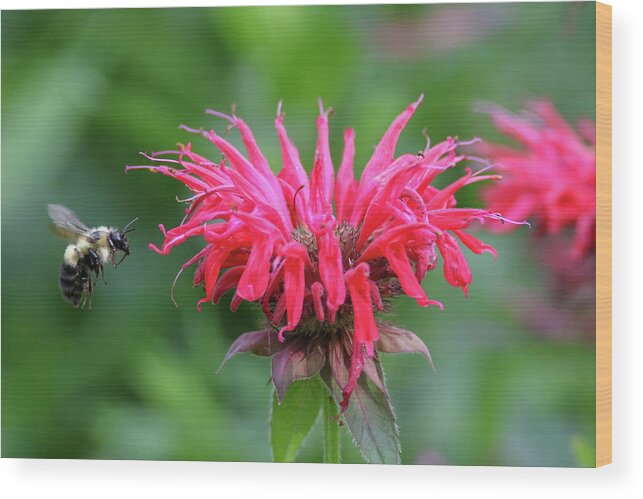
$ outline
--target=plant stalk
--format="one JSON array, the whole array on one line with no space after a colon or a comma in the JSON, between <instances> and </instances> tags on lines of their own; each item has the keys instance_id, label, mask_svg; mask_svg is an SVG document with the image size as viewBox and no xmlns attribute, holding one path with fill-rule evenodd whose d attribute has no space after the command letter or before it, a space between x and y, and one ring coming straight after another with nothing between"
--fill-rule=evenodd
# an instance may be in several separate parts
<instances>
[{"instance_id":1,"label":"plant stalk","mask_svg":"<svg viewBox=\"0 0 643 499\"><path fill-rule=\"evenodd\" d=\"M324 428L323 435L323 453L324 463L339 464L341 459L339 423L339 411L337 406L332 397L325 393L322 405L322 415Z\"/></svg>"}]
</instances>

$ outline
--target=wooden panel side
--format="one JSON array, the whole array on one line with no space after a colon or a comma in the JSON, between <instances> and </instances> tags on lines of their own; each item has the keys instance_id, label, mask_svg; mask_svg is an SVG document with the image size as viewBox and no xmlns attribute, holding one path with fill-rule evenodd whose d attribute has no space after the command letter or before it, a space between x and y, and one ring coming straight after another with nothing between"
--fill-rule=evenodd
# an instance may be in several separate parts
<instances>
[{"instance_id":1,"label":"wooden panel side","mask_svg":"<svg viewBox=\"0 0 643 499\"><path fill-rule=\"evenodd\" d=\"M596 131L597 187L596 260L597 271L596 276L596 467L612 463L612 275L612 232L611 227L612 207L612 152L611 148L612 130L612 29L611 6L596 2Z\"/></svg>"}]
</instances>

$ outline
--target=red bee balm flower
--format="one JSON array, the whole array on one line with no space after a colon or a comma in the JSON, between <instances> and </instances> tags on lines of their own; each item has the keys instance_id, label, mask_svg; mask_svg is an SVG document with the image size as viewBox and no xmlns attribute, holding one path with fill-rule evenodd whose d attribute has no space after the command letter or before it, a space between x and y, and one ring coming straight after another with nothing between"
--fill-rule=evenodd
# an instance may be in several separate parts
<instances>
[{"instance_id":1,"label":"red bee balm flower","mask_svg":"<svg viewBox=\"0 0 643 499\"><path fill-rule=\"evenodd\" d=\"M530 116L515 116L498 107L491 107L490 114L495 125L502 133L518 142L521 147L517 148L491 144L481 144L480 150L498 164L498 168L504 176L503 182L483 189L483 195L490 208L500 210L509 218L520 219L530 217L534 218L541 234L556 234L566 227L573 226L575 230L572 254L579 259L591 252L595 245L596 200L596 188L595 125L590 121L581 121L578 133L561 117L549 101L542 100L529 103ZM498 230L511 230L511 225L492 224Z\"/></svg>"},{"instance_id":2,"label":"red bee balm flower","mask_svg":"<svg viewBox=\"0 0 643 499\"><path fill-rule=\"evenodd\" d=\"M162 247L150 246L163 256L192 236L202 238L206 245L180 269L197 263L194 283L204 285L205 295L197 304L217 302L227 290L236 290L230 306L234 311L242 300L260 302L269 324L266 330L243 334L232 346L225 360L242 350L273 357L273 381L281 401L291 381L321 373L345 412L363 372L384 391L376 352L417 351L429 358L428 350L414 334L376 321L375 313L384 309L390 298L405 293L423 307L443 305L429 298L420 284L428 271L435 269L438 251L442 256L446 281L466 292L472 277L460 243L477 254L496 251L465 231L473 221L500 217L483 209L456 207L455 194L460 188L476 182L499 179L497 175L484 175L467 170L464 176L440 190L430 184L440 173L466 159L455 152L460 142L452 137L418 154L393 155L402 130L422 101L421 97L396 118L375 149L358 183L352 173L355 148L354 130L348 128L344 135L345 147L336 179L329 146L328 113L321 104L317 123L318 138L312 171L308 177L296 148L285 131L280 105L275 123L282 154L282 170L275 176L243 119L207 110L239 129L247 152L245 156L213 130L182 129L202 135L219 149L224 159L218 164L194 152L190 143L175 150L145 156L164 165L127 167L152 169L183 182L192 192L182 223L170 230L160 227L165 237Z\"/></svg>"}]
</instances>

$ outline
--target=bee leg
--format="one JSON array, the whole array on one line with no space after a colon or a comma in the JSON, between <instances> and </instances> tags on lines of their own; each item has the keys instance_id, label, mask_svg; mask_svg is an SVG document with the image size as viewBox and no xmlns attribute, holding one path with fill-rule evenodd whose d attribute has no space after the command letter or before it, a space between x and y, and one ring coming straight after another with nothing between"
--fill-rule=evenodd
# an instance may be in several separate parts
<instances>
[{"instance_id":1,"label":"bee leg","mask_svg":"<svg viewBox=\"0 0 643 499\"><path fill-rule=\"evenodd\" d=\"M94 281L94 286L97 282L99 277L102 277L103 283L107 284L105 277L104 267L99 261L98 265L95 270L96 279Z\"/></svg>"},{"instance_id":2,"label":"bee leg","mask_svg":"<svg viewBox=\"0 0 643 499\"><path fill-rule=\"evenodd\" d=\"M116 269L115 258L116 249L113 242L111 238L108 238L107 241L109 247L112 264L112 265Z\"/></svg>"},{"instance_id":3,"label":"bee leg","mask_svg":"<svg viewBox=\"0 0 643 499\"><path fill-rule=\"evenodd\" d=\"M108 285L107 284L107 280L106 282L105 275L104 267L101 263L100 266L100 273L101 273L104 284Z\"/></svg>"},{"instance_id":4,"label":"bee leg","mask_svg":"<svg viewBox=\"0 0 643 499\"><path fill-rule=\"evenodd\" d=\"M86 283L87 288L85 293L85 297L89 299L88 308L91 312L92 306L93 290L93 286L92 282L91 277L88 277L87 284Z\"/></svg>"},{"instance_id":5,"label":"bee leg","mask_svg":"<svg viewBox=\"0 0 643 499\"><path fill-rule=\"evenodd\" d=\"M85 310L84 309L87 302L87 292L88 294L87 283L85 282L84 281L83 288L81 303L81 309Z\"/></svg>"},{"instance_id":6,"label":"bee leg","mask_svg":"<svg viewBox=\"0 0 643 499\"><path fill-rule=\"evenodd\" d=\"M91 274L92 270L95 274L94 284L96 284L99 277L102 272L104 281L104 269L100 258L97 252L92 248L88 248L88 256L90 263L88 266L88 278L91 279Z\"/></svg>"},{"instance_id":7,"label":"bee leg","mask_svg":"<svg viewBox=\"0 0 643 499\"><path fill-rule=\"evenodd\" d=\"M115 268L119 266L123 261L128 254L127 253L123 253L123 255L121 259L120 258L119 262L114 265Z\"/></svg>"},{"instance_id":8,"label":"bee leg","mask_svg":"<svg viewBox=\"0 0 643 499\"><path fill-rule=\"evenodd\" d=\"M87 252L91 259L91 262L94 266L99 264L100 262L100 258L97 252L92 248L88 248Z\"/></svg>"}]
</instances>

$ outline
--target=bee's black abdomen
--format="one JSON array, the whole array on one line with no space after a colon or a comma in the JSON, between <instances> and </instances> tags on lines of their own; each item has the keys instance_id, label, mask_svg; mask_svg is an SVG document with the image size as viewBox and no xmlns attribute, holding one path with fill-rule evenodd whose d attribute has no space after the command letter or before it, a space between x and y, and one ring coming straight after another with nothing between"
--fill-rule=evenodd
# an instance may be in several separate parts
<instances>
[{"instance_id":1,"label":"bee's black abdomen","mask_svg":"<svg viewBox=\"0 0 643 499\"><path fill-rule=\"evenodd\" d=\"M60 269L59 286L61 290L63 297L70 302L77 308L80 304L86 290L87 272L82 264L75 267L69 264L63 263Z\"/></svg>"}]
</instances>

